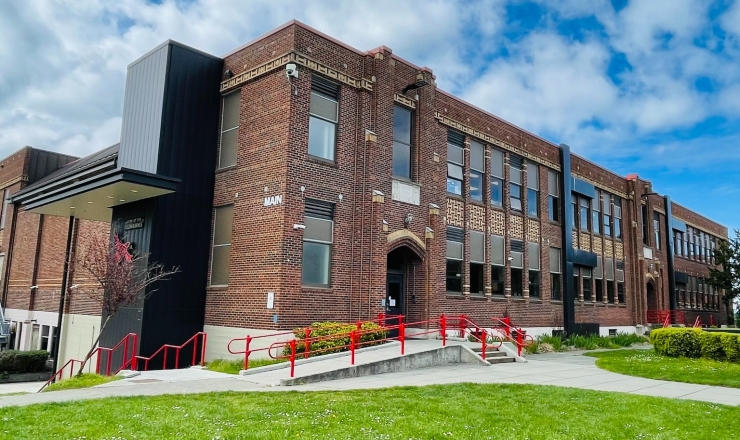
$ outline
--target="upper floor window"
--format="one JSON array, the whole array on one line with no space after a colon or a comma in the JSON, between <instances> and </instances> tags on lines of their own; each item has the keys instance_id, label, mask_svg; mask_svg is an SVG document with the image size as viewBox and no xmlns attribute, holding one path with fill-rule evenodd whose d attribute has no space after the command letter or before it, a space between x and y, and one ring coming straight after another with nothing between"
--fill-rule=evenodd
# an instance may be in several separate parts
<instances>
[{"instance_id":1,"label":"upper floor window","mask_svg":"<svg viewBox=\"0 0 740 440\"><path fill-rule=\"evenodd\" d=\"M522 179L523 159L520 157L512 154L510 157L510 181L509 185L510 193L510 206L512 210L522 212Z\"/></svg>"},{"instance_id":2,"label":"upper floor window","mask_svg":"<svg viewBox=\"0 0 740 440\"><path fill-rule=\"evenodd\" d=\"M589 205L590 203L588 199L581 197L579 198L580 212L580 229L585 232L589 232Z\"/></svg>"},{"instance_id":3,"label":"upper floor window","mask_svg":"<svg viewBox=\"0 0 740 440\"><path fill-rule=\"evenodd\" d=\"M490 193L491 204L495 206L503 206L503 193L504 171L504 155L502 151L495 149L491 149L491 170Z\"/></svg>"},{"instance_id":4,"label":"upper floor window","mask_svg":"<svg viewBox=\"0 0 740 440\"><path fill-rule=\"evenodd\" d=\"M331 161L335 161L336 139L338 117L339 85L319 76L313 76L310 103L308 154L311 156Z\"/></svg>"},{"instance_id":5,"label":"upper floor window","mask_svg":"<svg viewBox=\"0 0 740 440\"><path fill-rule=\"evenodd\" d=\"M603 228L603 234L606 236L612 236L612 230L611 217L612 213L611 204L611 196L607 193L601 193L602 201Z\"/></svg>"},{"instance_id":6,"label":"upper floor window","mask_svg":"<svg viewBox=\"0 0 740 440\"><path fill-rule=\"evenodd\" d=\"M560 200L560 193L559 174L552 170L548 170L548 212L549 220L557 222L560 221L560 213L559 208Z\"/></svg>"},{"instance_id":7,"label":"upper floor window","mask_svg":"<svg viewBox=\"0 0 740 440\"><path fill-rule=\"evenodd\" d=\"M616 238L621 240L623 236L622 226L621 217L622 219L621 212L622 206L621 202L621 198L614 196L614 235Z\"/></svg>"},{"instance_id":8,"label":"upper floor window","mask_svg":"<svg viewBox=\"0 0 740 440\"><path fill-rule=\"evenodd\" d=\"M227 205L214 208L214 225L212 245L211 270L210 285L228 285L230 261L230 251L232 240L233 205Z\"/></svg>"},{"instance_id":9,"label":"upper floor window","mask_svg":"<svg viewBox=\"0 0 740 440\"><path fill-rule=\"evenodd\" d=\"M550 271L551 297L554 300L559 300L562 298L561 293L561 248L550 247L549 252Z\"/></svg>"},{"instance_id":10,"label":"upper floor window","mask_svg":"<svg viewBox=\"0 0 740 440\"><path fill-rule=\"evenodd\" d=\"M240 110L240 90L223 97L223 108L221 128L221 137L218 169L235 165L237 160L238 138Z\"/></svg>"},{"instance_id":11,"label":"upper floor window","mask_svg":"<svg viewBox=\"0 0 740 440\"><path fill-rule=\"evenodd\" d=\"M539 217L539 166L529 162L527 165L527 211L529 216L535 217Z\"/></svg>"},{"instance_id":12,"label":"upper floor window","mask_svg":"<svg viewBox=\"0 0 740 440\"><path fill-rule=\"evenodd\" d=\"M601 234L601 225L600 206L601 204L598 191L597 190L595 197L591 200L592 218L592 227L594 234Z\"/></svg>"},{"instance_id":13,"label":"upper floor window","mask_svg":"<svg viewBox=\"0 0 740 440\"><path fill-rule=\"evenodd\" d=\"M304 219L305 225L303 244L302 279L302 284L328 287L330 283L330 275L333 238L333 226L334 204L316 200L307 199L305 203Z\"/></svg>"},{"instance_id":14,"label":"upper floor window","mask_svg":"<svg viewBox=\"0 0 740 440\"><path fill-rule=\"evenodd\" d=\"M446 229L446 291L462 293L462 263L464 258L463 247L463 229L449 226Z\"/></svg>"},{"instance_id":15,"label":"upper floor window","mask_svg":"<svg viewBox=\"0 0 740 440\"><path fill-rule=\"evenodd\" d=\"M653 216L653 223L654 241L654 245L657 250L660 250L661 246L660 235L660 214L654 211Z\"/></svg>"},{"instance_id":16,"label":"upper floor window","mask_svg":"<svg viewBox=\"0 0 740 440\"><path fill-rule=\"evenodd\" d=\"M463 148L464 142L464 136L454 131L448 131L447 156L447 192L456 195L462 195L464 160L464 152Z\"/></svg>"},{"instance_id":17,"label":"upper floor window","mask_svg":"<svg viewBox=\"0 0 740 440\"><path fill-rule=\"evenodd\" d=\"M476 201L483 201L483 176L485 172L485 147L478 142L472 141L470 145L470 177L469 181L470 187L470 199Z\"/></svg>"}]
</instances>

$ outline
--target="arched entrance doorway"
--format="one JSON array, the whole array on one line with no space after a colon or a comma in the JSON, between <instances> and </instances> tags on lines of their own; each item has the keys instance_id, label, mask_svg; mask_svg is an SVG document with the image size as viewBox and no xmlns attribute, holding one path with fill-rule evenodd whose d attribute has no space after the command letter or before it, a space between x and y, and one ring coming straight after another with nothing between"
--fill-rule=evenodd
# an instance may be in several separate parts
<instances>
[{"instance_id":1,"label":"arched entrance doorway","mask_svg":"<svg viewBox=\"0 0 740 440\"><path fill-rule=\"evenodd\" d=\"M646 285L647 302L648 310L657 310L659 309L657 296L654 282L650 281Z\"/></svg>"},{"instance_id":2,"label":"arched entrance doorway","mask_svg":"<svg viewBox=\"0 0 740 440\"><path fill-rule=\"evenodd\" d=\"M420 293L419 289L424 287L423 279L420 279L423 268L421 264L422 260L413 250L406 246L400 246L390 251L387 256L386 293L386 313L396 315L406 315L409 303L416 303L416 299Z\"/></svg>"}]
</instances>

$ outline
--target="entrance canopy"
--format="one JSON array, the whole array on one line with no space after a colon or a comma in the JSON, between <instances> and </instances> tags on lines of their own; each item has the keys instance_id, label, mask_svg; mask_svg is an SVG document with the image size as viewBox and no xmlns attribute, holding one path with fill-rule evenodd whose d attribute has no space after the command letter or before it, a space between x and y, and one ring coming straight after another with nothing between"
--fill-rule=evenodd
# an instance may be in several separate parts
<instances>
[{"instance_id":1,"label":"entrance canopy","mask_svg":"<svg viewBox=\"0 0 740 440\"><path fill-rule=\"evenodd\" d=\"M175 191L180 180L136 170L118 168L117 164L119 144L110 147L71 163L12 196L12 201L23 204L27 211L55 216L73 217L107 222L111 221L112 207L166 194Z\"/></svg>"}]
</instances>

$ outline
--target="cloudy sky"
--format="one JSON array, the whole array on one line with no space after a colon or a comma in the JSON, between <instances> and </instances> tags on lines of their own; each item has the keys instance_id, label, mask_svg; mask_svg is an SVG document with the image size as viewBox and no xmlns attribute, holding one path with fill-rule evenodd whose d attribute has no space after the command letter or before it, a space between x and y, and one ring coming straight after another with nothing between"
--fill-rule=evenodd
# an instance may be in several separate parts
<instances>
[{"instance_id":1,"label":"cloudy sky","mask_svg":"<svg viewBox=\"0 0 740 440\"><path fill-rule=\"evenodd\" d=\"M404 59L433 68L439 87L556 143L568 143L574 151L623 175L634 172L653 181L655 189L733 229L740 224L740 0L563 0L553 1L443 0L305 1L257 0L228 2L213 0L148 2L140 0L28 0L0 2L0 154L1 158L26 145L82 156L116 142L119 138L126 65L169 37L218 56L294 18L364 51L384 44Z\"/></svg>"}]
</instances>

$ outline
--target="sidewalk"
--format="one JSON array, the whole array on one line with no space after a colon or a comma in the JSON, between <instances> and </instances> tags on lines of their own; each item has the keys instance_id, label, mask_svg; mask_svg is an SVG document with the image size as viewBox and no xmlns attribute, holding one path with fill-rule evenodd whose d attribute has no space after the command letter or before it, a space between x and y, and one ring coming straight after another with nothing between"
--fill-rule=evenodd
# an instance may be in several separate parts
<instances>
[{"instance_id":1,"label":"sidewalk","mask_svg":"<svg viewBox=\"0 0 740 440\"><path fill-rule=\"evenodd\" d=\"M237 376L196 369L145 372L139 376L110 383L93 388L14 396L0 396L0 407L107 397L200 393L218 391L319 391L381 388L397 386L418 386L467 382L471 383L532 384L561 386L593 390L614 391L651 396L694 400L729 405L740 405L740 389L662 381L621 375L602 370L595 366L596 358L582 356L582 351L529 356L527 363L515 363L486 366L463 364L429 368L296 386L274 386L280 379L290 377L288 368L244 376ZM296 376L349 365L349 355L296 366ZM399 356L398 345L356 354L358 363L390 356ZM409 353L441 345L438 341L407 341L406 352Z\"/></svg>"}]
</instances>

